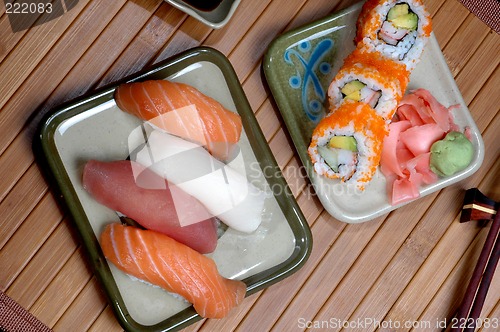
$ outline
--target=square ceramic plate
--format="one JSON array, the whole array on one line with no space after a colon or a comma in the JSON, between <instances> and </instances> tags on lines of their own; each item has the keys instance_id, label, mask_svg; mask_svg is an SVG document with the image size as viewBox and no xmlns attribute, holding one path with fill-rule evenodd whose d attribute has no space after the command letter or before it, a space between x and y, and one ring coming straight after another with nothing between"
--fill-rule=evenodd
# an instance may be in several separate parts
<instances>
[{"instance_id":1,"label":"square ceramic plate","mask_svg":"<svg viewBox=\"0 0 500 332\"><path fill-rule=\"evenodd\" d=\"M188 303L161 289L132 278L108 264L101 251L97 238L106 224L120 221L116 213L94 201L82 187L82 169L87 160L94 159L107 161L125 159L129 156L128 139L133 130L142 124L140 120L118 109L113 98L116 85L104 89L89 97L71 103L56 110L43 121L34 148L41 156L40 161L55 183L75 222L96 273L102 284L117 317L122 326L128 331L168 331L182 328L200 318ZM210 256L214 259L221 274L228 278L243 280L247 285L248 295L283 279L301 267L308 257L312 244L310 230L280 171L250 107L235 73L228 60L219 52L209 48L196 48L184 53L126 81L134 81L154 79L166 79L189 84L222 103L226 108L241 115L244 129L239 144L247 177L254 184L270 194L265 203L262 223L254 233L242 234L229 229L219 238L217 248Z\"/></svg>"},{"instance_id":2,"label":"square ceramic plate","mask_svg":"<svg viewBox=\"0 0 500 332\"><path fill-rule=\"evenodd\" d=\"M214 0L210 1L204 0L164 0L178 9L192 16L207 25L215 29L222 28L230 19L234 13L240 2L240 0ZM213 2L215 4L219 3L215 8L211 8L209 4ZM203 7L197 6L197 2L204 6Z\"/></svg>"},{"instance_id":3,"label":"square ceramic plate","mask_svg":"<svg viewBox=\"0 0 500 332\"><path fill-rule=\"evenodd\" d=\"M326 92L329 84L343 63L343 59L354 49L355 24L363 3L358 3L344 10L318 21L286 33L272 42L264 59L264 72L272 94L277 104L296 149L319 198L324 207L334 218L349 223L358 223L367 221L389 212L409 202L395 206L390 205L387 197L385 177L378 171L363 193L355 190L337 181L318 176L314 171L307 152L313 130L320 119L324 116L327 103ZM463 100L434 35L432 35L420 62L411 75L408 90L424 88L430 91L444 106L459 105L453 112L456 123L462 128L468 126L471 130L475 153L471 164L464 170L452 176L444 178L433 184L420 188L420 198L457 182L473 174L480 166L484 157L484 148L481 136Z\"/></svg>"}]
</instances>

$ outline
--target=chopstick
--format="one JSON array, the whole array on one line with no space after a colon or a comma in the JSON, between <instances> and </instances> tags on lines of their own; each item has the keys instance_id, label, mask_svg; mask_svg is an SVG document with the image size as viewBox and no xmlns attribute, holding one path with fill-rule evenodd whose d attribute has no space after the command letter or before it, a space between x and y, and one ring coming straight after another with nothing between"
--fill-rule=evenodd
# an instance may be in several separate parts
<instances>
[{"instance_id":1,"label":"chopstick","mask_svg":"<svg viewBox=\"0 0 500 332\"><path fill-rule=\"evenodd\" d=\"M463 216L460 221L463 222L480 217L484 220L491 220L494 215L494 220L489 231L482 250L467 289L462 303L455 317L451 331L456 332L462 331L465 332L475 331L480 314L500 256L500 242L499 238L500 222L500 213L498 213L498 203L491 200L482 194L475 188L468 190L466 195Z\"/></svg>"}]
</instances>

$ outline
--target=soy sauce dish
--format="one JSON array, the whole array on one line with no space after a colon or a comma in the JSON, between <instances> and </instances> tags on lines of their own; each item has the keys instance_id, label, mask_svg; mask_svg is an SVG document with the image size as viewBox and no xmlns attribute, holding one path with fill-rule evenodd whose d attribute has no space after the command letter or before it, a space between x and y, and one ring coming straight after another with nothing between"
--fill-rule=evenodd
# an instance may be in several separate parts
<instances>
[{"instance_id":1,"label":"soy sauce dish","mask_svg":"<svg viewBox=\"0 0 500 332\"><path fill-rule=\"evenodd\" d=\"M219 29L226 25L234 13L241 0L164 0L168 3L214 29Z\"/></svg>"}]
</instances>

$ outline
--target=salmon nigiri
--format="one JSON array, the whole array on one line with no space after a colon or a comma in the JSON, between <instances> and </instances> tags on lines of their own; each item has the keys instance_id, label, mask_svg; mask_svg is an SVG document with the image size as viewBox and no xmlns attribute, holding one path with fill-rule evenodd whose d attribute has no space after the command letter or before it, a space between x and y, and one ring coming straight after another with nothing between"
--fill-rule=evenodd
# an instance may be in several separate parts
<instances>
[{"instance_id":1,"label":"salmon nigiri","mask_svg":"<svg viewBox=\"0 0 500 332\"><path fill-rule=\"evenodd\" d=\"M140 229L135 227L113 223L107 225L100 238L101 246L105 257L118 268L126 273L180 295L190 302L199 315L206 318L221 318L227 315L229 311L244 299L246 292L246 285L241 281L228 279L221 276L218 271L215 263L212 259L201 254L163 234L153 231Z\"/></svg>"},{"instance_id":2,"label":"salmon nigiri","mask_svg":"<svg viewBox=\"0 0 500 332\"><path fill-rule=\"evenodd\" d=\"M226 109L217 101L205 95L190 85L162 80L152 80L148 81L122 84L115 90L115 100L120 109L152 124L157 127L170 133L195 142L205 147L216 158L225 161L231 158L234 153L236 145L240 138L242 127L241 117L237 114Z\"/></svg>"},{"instance_id":3,"label":"salmon nigiri","mask_svg":"<svg viewBox=\"0 0 500 332\"><path fill-rule=\"evenodd\" d=\"M166 181L155 173L136 162L125 160L106 162L91 160L85 164L83 175L83 186L91 194L95 200L104 205L127 216L146 228L163 233L181 242L202 253L209 253L215 250L217 243L217 233L216 220L198 200Z\"/></svg>"}]
</instances>

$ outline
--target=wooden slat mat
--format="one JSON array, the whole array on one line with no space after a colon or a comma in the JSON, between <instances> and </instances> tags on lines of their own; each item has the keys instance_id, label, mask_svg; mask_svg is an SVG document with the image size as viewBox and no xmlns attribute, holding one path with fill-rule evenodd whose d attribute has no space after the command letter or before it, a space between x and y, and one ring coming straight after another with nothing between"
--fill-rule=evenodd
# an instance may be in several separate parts
<instances>
[{"instance_id":1,"label":"wooden slat mat","mask_svg":"<svg viewBox=\"0 0 500 332\"><path fill-rule=\"evenodd\" d=\"M73 223L66 218L35 160L31 143L35 127L42 116L61 104L104 87L187 49L201 45L213 47L228 57L236 72L272 152L312 230L314 243L310 258L298 272L286 280L250 296L226 318L219 320L205 319L188 327L182 332L241 331L302 331L316 323L354 323L368 319L378 322L440 323L450 321L462 299L488 230L473 223L462 224L458 221L464 189L475 187L499 200L500 148L500 110L497 96L500 83L500 35L484 22L499 23L490 7L497 0L422 0L432 17L435 35L464 100L482 135L486 148L482 167L471 177L369 223L348 225L335 220L323 208L303 171L303 167L266 85L262 70L262 59L269 44L283 33L348 7L361 0L297 1L275 0L242 1L228 25L221 29L213 30L161 0L80 0L75 7L59 18L23 31L13 32L4 6L0 5L0 199L0 287L9 298L0 293L0 331L51 331L31 325L34 317L56 332L123 332L90 268ZM492 322L500 317L500 278L495 278L481 315ZM340 327L327 330L344 330Z\"/></svg>"}]
</instances>

